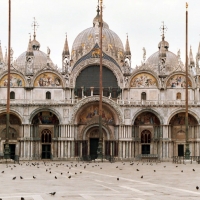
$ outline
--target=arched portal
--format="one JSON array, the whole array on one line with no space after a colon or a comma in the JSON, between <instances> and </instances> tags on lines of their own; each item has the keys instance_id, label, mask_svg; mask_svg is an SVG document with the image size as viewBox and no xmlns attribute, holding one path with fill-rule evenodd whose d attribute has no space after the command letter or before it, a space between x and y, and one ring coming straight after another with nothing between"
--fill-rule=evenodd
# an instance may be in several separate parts
<instances>
[{"instance_id":1,"label":"arched portal","mask_svg":"<svg viewBox=\"0 0 200 200\"><path fill-rule=\"evenodd\" d=\"M4 113L0 114L0 137L2 141L5 141L7 137L9 143L10 153L10 158L13 159L15 158L15 155L19 155L19 152L16 151L17 148L16 147L18 143L18 138L21 137L22 137L22 133L23 127L22 129L22 124L21 120L17 115L10 113L9 124L8 134L7 136L6 129L6 115L7 114ZM1 147L2 150L4 150L4 147Z\"/></svg>"},{"instance_id":2,"label":"arched portal","mask_svg":"<svg viewBox=\"0 0 200 200\"><path fill-rule=\"evenodd\" d=\"M57 140L52 141L52 138L56 138L60 137L61 133L60 124L59 120L56 114L48 110L44 110L35 114L32 119L31 132L31 137L32 137L35 144L32 148L33 148L33 158L51 159L53 155L57 157ZM40 138L40 141L38 141L38 138ZM55 144L55 145L52 144L56 143Z\"/></svg>"},{"instance_id":3,"label":"arched portal","mask_svg":"<svg viewBox=\"0 0 200 200\"><path fill-rule=\"evenodd\" d=\"M161 136L162 138L162 128L161 123L157 115L149 111L146 111L141 113L135 118L132 132L135 142L136 150L135 152L136 156L140 154L158 154L159 152L159 141Z\"/></svg>"},{"instance_id":4,"label":"arched portal","mask_svg":"<svg viewBox=\"0 0 200 200\"><path fill-rule=\"evenodd\" d=\"M169 123L171 140L173 144L173 155L176 156L184 156L186 144L186 139L185 120L185 112L181 112L176 114L171 118L171 119ZM195 141L198 133L198 123L195 117L193 116L189 113L188 116L188 126L189 124L188 131L188 139L190 142L190 146L193 148L190 148L191 154L189 155L195 155L195 151L192 150L195 148L195 143L192 141Z\"/></svg>"}]
</instances>

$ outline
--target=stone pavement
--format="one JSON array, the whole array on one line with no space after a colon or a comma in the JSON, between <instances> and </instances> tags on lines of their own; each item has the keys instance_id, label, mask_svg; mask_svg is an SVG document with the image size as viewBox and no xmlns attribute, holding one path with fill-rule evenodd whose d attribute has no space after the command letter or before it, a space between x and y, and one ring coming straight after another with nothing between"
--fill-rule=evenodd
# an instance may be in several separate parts
<instances>
[{"instance_id":1,"label":"stone pavement","mask_svg":"<svg viewBox=\"0 0 200 200\"><path fill-rule=\"evenodd\" d=\"M60 200L64 199L69 200L139 200L179 200L200 199L200 190L196 190L197 184L200 188L200 165L196 164L175 164L164 162L156 164L134 162L134 164L130 166L130 162L103 163L69 162L48 162L44 165L43 161L37 162L38 165L32 164L33 162L22 162L22 160L20 165L16 164L0 164L0 198L7 200L20 200L22 196L26 200ZM55 195L48 194L52 192L56 192ZM19 179L21 175L24 179ZM37 177L34 180L33 176ZM14 176L16 179L12 180Z\"/></svg>"}]
</instances>

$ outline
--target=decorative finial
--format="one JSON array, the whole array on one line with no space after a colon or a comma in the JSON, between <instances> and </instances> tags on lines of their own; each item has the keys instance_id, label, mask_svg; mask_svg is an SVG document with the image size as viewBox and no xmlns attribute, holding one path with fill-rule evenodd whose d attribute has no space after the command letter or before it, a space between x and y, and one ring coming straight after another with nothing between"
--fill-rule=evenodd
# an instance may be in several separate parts
<instances>
[{"instance_id":1,"label":"decorative finial","mask_svg":"<svg viewBox=\"0 0 200 200\"><path fill-rule=\"evenodd\" d=\"M161 37L162 35L162 39L164 42L165 37L164 33L165 34L167 30L167 28L164 24L164 21L162 22L163 24L160 28L160 30L162 33Z\"/></svg>"},{"instance_id":2,"label":"decorative finial","mask_svg":"<svg viewBox=\"0 0 200 200\"><path fill-rule=\"evenodd\" d=\"M98 0L97 13L98 16L100 12L99 4L99 0Z\"/></svg>"},{"instance_id":3,"label":"decorative finial","mask_svg":"<svg viewBox=\"0 0 200 200\"><path fill-rule=\"evenodd\" d=\"M35 19L35 18L34 16L34 20L32 24L34 32L34 36L33 34L34 38L35 41L36 35L36 31L39 26Z\"/></svg>"}]
</instances>

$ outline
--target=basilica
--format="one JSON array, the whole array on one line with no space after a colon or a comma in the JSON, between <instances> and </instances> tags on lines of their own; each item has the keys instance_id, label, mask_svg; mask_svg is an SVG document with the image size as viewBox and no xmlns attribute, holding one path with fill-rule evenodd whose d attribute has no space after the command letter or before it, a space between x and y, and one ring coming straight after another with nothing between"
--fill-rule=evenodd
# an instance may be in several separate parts
<instances>
[{"instance_id":1,"label":"basilica","mask_svg":"<svg viewBox=\"0 0 200 200\"><path fill-rule=\"evenodd\" d=\"M17 59L13 61L13 50L10 51L11 66L10 83L8 82L8 57L6 52L4 56L0 45L0 155L4 154L5 140L8 136L11 157L18 155L20 160L43 160L47 159L58 160L72 160L88 158L95 159L97 155L97 149L99 141L99 80L100 58L100 28L102 27L103 56L102 79L103 83L102 108L103 155L111 156L117 160L137 159L142 155L154 155L161 160L171 160L173 156L183 156L186 148L185 113L185 86L186 82L185 67L180 57L180 51L175 54L169 50L169 43L165 40L164 25L161 41L155 44L155 52L146 60L146 49L143 49L143 60L141 64L135 67L131 66L131 50L128 35L124 46L118 35L110 29L108 24L104 21L100 23L100 12L98 7L96 15L88 24L92 25L78 34L74 41L70 53L67 38L63 41L62 66L56 66L50 56L50 49L45 53L40 50L40 44L37 40L36 31L27 43L26 51L21 54ZM200 156L200 132L199 128L200 114L200 70L199 66L200 54L200 45L194 61L191 48L189 55L188 71L189 117L189 133L188 137L190 156ZM9 133L6 137L6 112L7 84L10 84L10 112Z\"/></svg>"}]
</instances>

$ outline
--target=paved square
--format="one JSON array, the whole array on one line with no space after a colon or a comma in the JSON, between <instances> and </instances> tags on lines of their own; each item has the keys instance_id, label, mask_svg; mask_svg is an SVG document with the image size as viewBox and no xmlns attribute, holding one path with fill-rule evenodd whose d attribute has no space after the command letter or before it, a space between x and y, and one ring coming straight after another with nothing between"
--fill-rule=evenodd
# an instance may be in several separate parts
<instances>
[{"instance_id":1,"label":"paved square","mask_svg":"<svg viewBox=\"0 0 200 200\"><path fill-rule=\"evenodd\" d=\"M165 162L156 164L134 162L132 166L129 162L104 163L68 162L45 162L21 162L21 165L15 164L0 164L0 178L1 182L0 187L0 198L7 200L20 200L22 196L26 200L48 200L55 199L60 200L64 199L71 200L102 200L106 199L111 200L126 200L130 199L135 200L149 200L154 199L169 200L200 199L200 191L196 189L196 185L200 186L200 165L196 164L174 164ZM56 192L55 195L51 195L52 192ZM12 180L14 176L16 179Z\"/></svg>"}]
</instances>

